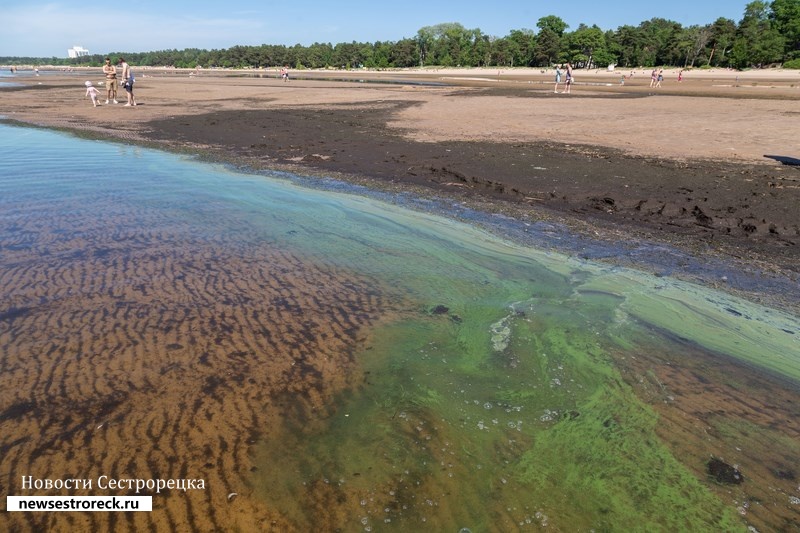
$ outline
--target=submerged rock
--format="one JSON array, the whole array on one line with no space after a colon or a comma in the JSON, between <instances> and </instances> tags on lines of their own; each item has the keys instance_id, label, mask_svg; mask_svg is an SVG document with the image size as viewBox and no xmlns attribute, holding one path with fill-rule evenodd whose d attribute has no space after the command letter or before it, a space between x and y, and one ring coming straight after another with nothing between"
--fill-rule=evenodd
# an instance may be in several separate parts
<instances>
[{"instance_id":1,"label":"submerged rock","mask_svg":"<svg viewBox=\"0 0 800 533\"><path fill-rule=\"evenodd\" d=\"M741 484L744 480L743 476L736 466L732 466L717 458L712 457L707 464L707 471L710 476L714 478L717 482L727 484Z\"/></svg>"},{"instance_id":2,"label":"submerged rock","mask_svg":"<svg viewBox=\"0 0 800 533\"><path fill-rule=\"evenodd\" d=\"M432 314L437 315L447 314L449 312L449 308L445 306L440 304L440 305L435 306L431 311Z\"/></svg>"}]
</instances>

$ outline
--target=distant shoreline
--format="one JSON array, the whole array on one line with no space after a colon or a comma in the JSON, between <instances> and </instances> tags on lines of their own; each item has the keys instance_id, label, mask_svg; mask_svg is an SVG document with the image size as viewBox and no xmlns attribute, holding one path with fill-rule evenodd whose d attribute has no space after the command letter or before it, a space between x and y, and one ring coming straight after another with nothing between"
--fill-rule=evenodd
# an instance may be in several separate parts
<instances>
[{"instance_id":1,"label":"distant shoreline","mask_svg":"<svg viewBox=\"0 0 800 533\"><path fill-rule=\"evenodd\" d=\"M723 68L709 68L651 67L640 66L634 68L616 67L612 72L604 68L584 69L575 69L576 77L582 73L619 79L623 75L628 75L633 71L639 76L650 73L654 68L663 70L665 78L672 76L676 77L681 70L694 77L707 78L711 77L747 80L767 79L788 80L794 79L800 84L800 69L792 69L776 68L739 70ZM485 67L467 67L463 68L430 66L428 67L372 69L340 69L334 68L312 69L289 69L296 74L305 73L372 74L412 74L468 76L472 75L489 76L532 76L552 72L554 68L514 67L495 68ZM282 67L278 66L259 68L228 68L224 67L202 68L186 68L162 66L131 66L146 71L188 73L192 72L207 73L262 73L279 71ZM84 72L99 71L101 67L45 65L0 65L0 70L8 70L13 66L19 71L32 71L38 68L40 72Z\"/></svg>"}]
</instances>

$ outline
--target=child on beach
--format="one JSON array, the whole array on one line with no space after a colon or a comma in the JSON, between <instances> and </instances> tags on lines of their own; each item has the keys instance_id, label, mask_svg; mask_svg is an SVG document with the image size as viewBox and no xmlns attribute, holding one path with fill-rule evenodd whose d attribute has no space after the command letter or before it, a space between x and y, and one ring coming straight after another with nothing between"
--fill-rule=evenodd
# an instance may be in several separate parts
<instances>
[{"instance_id":1,"label":"child on beach","mask_svg":"<svg viewBox=\"0 0 800 533\"><path fill-rule=\"evenodd\" d=\"M86 90L86 94L85 96L90 98L92 102L94 107L98 107L98 102L97 100L99 93L97 89L93 85L91 81L85 81Z\"/></svg>"}]
</instances>

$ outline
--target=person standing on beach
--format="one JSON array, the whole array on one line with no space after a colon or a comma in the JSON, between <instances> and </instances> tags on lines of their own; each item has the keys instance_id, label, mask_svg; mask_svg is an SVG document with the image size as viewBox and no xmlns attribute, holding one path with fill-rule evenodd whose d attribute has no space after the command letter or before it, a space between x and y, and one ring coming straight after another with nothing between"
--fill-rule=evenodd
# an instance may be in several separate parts
<instances>
[{"instance_id":1,"label":"person standing on beach","mask_svg":"<svg viewBox=\"0 0 800 533\"><path fill-rule=\"evenodd\" d=\"M133 93L134 77L128 64L124 58L120 58L118 62L122 69L123 88L125 88L127 95L127 102L125 106L137 106Z\"/></svg>"},{"instance_id":2,"label":"person standing on beach","mask_svg":"<svg viewBox=\"0 0 800 533\"><path fill-rule=\"evenodd\" d=\"M651 77L650 88L652 88L655 86L657 79L657 69L654 68L652 72L651 73Z\"/></svg>"},{"instance_id":3,"label":"person standing on beach","mask_svg":"<svg viewBox=\"0 0 800 533\"><path fill-rule=\"evenodd\" d=\"M571 94L571 86L573 83L573 76L571 63L567 62L566 65L566 72L565 87L564 94Z\"/></svg>"},{"instance_id":4,"label":"person standing on beach","mask_svg":"<svg viewBox=\"0 0 800 533\"><path fill-rule=\"evenodd\" d=\"M558 88L559 84L561 81L562 73L560 69L560 65L556 66L555 73L555 84L554 93L558 93Z\"/></svg>"},{"instance_id":5,"label":"person standing on beach","mask_svg":"<svg viewBox=\"0 0 800 533\"><path fill-rule=\"evenodd\" d=\"M117 78L116 67L111 64L111 59L106 56L103 71L106 77L106 88L107 98L105 103L108 104L111 99L115 105L119 102L116 100L117 92Z\"/></svg>"}]
</instances>

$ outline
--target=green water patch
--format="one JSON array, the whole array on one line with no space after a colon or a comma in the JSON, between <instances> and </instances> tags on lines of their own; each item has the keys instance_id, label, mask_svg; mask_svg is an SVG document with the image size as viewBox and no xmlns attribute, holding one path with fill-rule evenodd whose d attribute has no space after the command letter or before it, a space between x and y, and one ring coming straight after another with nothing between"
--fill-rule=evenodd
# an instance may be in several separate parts
<instances>
[{"instance_id":1,"label":"green water patch","mask_svg":"<svg viewBox=\"0 0 800 533\"><path fill-rule=\"evenodd\" d=\"M634 320L641 326L670 332L678 339L691 341L698 346L800 382L800 321L796 316L766 308L710 288L664 277L660 278L628 269L611 267L515 245L473 227L437 216L410 211L391 205L335 193L316 193L290 187L264 200L251 195L241 198L256 212L268 212L270 237L304 252L314 259L370 275L424 306L445 305L459 315L461 306L473 305L494 307L515 301L511 294L522 300L532 297L575 301L581 314L594 316L597 330ZM316 201L312 212L296 205L308 201L309 195ZM284 234L276 234L273 221L292 229ZM496 289L500 284L510 289L511 293Z\"/></svg>"},{"instance_id":2,"label":"green water patch","mask_svg":"<svg viewBox=\"0 0 800 533\"><path fill-rule=\"evenodd\" d=\"M441 218L359 200L359 214L351 214L334 194L324 200L335 213L334 224L299 222L290 242L316 259L380 279L375 290L395 292L407 302L403 318L370 333L370 343L358 356L365 379L362 387L342 394L332 416L309 426L289 419L260 446L255 458L261 473L253 477L257 494L280 510L301 529L312 527L352 530L504 531L547 527L564 531L734 531L746 528L746 522L657 437L658 414L636 397L615 365L640 351L639 338L657 336L672 352L686 345L800 381L797 318L703 287L515 246L476 229Z\"/></svg>"},{"instance_id":3,"label":"green water patch","mask_svg":"<svg viewBox=\"0 0 800 533\"><path fill-rule=\"evenodd\" d=\"M607 292L622 297L619 307L620 312L648 327L668 332L678 340L691 342L707 350L731 357L757 368L800 382L800 321L794 316L750 303L739 298L703 287L671 279L653 278L631 271L616 270L612 272L601 272L582 285L582 290L597 293Z\"/></svg>"},{"instance_id":4,"label":"green water patch","mask_svg":"<svg viewBox=\"0 0 800 533\"><path fill-rule=\"evenodd\" d=\"M609 531L737 531L746 530L736 513L713 495L660 443L655 433L658 417L653 411L637 402L626 386L618 384L614 387L605 387L581 406L581 417L563 420L553 428L538 435L532 446L520 459L520 479L542 498L542 506L557 510L559 529L574 531L604 530Z\"/></svg>"},{"instance_id":5,"label":"green water patch","mask_svg":"<svg viewBox=\"0 0 800 533\"><path fill-rule=\"evenodd\" d=\"M451 311L424 312L379 330L363 357L366 380L362 390L343 397L337 413L313 432L289 423L279 442L266 443L258 453L261 460L274 461L274 446L287 451L255 485L281 509L293 508L292 517L303 529L319 519L318 510L297 497L317 498L320 484L339 496L330 499L340 508L334 526L349 530L365 527L375 530L494 531L547 527L563 531L743 530L737 516L701 484L661 443L654 432L657 416L637 399L622 381L603 347L611 340L598 333L588 308L606 309L618 299L593 295L590 305L530 299L490 312L484 307L463 307L456 322ZM507 341L497 346L495 325L502 322L509 331ZM276 476L284 490L275 492Z\"/></svg>"}]
</instances>

